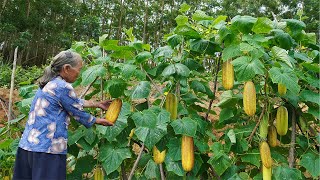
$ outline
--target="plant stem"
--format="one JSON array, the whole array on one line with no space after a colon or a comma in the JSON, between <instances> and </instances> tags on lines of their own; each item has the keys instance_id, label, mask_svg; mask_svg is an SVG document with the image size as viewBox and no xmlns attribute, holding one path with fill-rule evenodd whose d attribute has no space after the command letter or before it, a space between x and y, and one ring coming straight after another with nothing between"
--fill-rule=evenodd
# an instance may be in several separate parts
<instances>
[{"instance_id":1,"label":"plant stem","mask_svg":"<svg viewBox=\"0 0 320 180\"><path fill-rule=\"evenodd\" d=\"M17 57L18 51L18 47L16 47L14 53L14 58L12 71L11 78L11 85L10 89L9 102L8 119L8 128L10 124L10 123L9 120L10 121L12 117L11 118L12 110L12 99L14 87L14 83L15 75L16 67Z\"/></svg>"},{"instance_id":2,"label":"plant stem","mask_svg":"<svg viewBox=\"0 0 320 180\"><path fill-rule=\"evenodd\" d=\"M161 180L165 180L165 177L163 169L162 162L159 166L160 170Z\"/></svg>"},{"instance_id":3,"label":"plant stem","mask_svg":"<svg viewBox=\"0 0 320 180\"><path fill-rule=\"evenodd\" d=\"M295 163L295 148L296 136L295 132L296 134L296 114L295 107L294 109L291 105L292 113L292 125L291 140L289 154L289 161L288 159L289 167L292 168L293 168Z\"/></svg>"},{"instance_id":4,"label":"plant stem","mask_svg":"<svg viewBox=\"0 0 320 180\"><path fill-rule=\"evenodd\" d=\"M251 143L251 139L252 141L253 136L257 130L258 127L261 121L267 107L267 104L264 105L266 106L264 106L259 118L258 122L257 123L249 137L248 142L250 145Z\"/></svg>"},{"instance_id":5,"label":"plant stem","mask_svg":"<svg viewBox=\"0 0 320 180\"><path fill-rule=\"evenodd\" d=\"M124 161L121 165L121 168L122 180L127 180L127 178L125 170Z\"/></svg>"},{"instance_id":6,"label":"plant stem","mask_svg":"<svg viewBox=\"0 0 320 180\"><path fill-rule=\"evenodd\" d=\"M156 89L161 95L162 93L161 91L158 87L158 86L154 81L145 70L142 65L141 63L140 66L141 70L145 72L147 77L148 77L151 82Z\"/></svg>"},{"instance_id":7,"label":"plant stem","mask_svg":"<svg viewBox=\"0 0 320 180\"><path fill-rule=\"evenodd\" d=\"M220 53L218 58L218 62L214 76L215 76L214 84L213 93L213 97L210 101L207 113L206 114L205 119L207 122L209 114L210 113L213 102L213 101L215 98L216 89L217 85L217 81L218 73L220 69L221 53Z\"/></svg>"},{"instance_id":8,"label":"plant stem","mask_svg":"<svg viewBox=\"0 0 320 180\"><path fill-rule=\"evenodd\" d=\"M101 79L100 85L101 95L101 101L105 100L104 99L104 92L103 94L104 90L103 92L104 83L102 82L104 82L101 76L100 80ZM100 113L100 118L103 118L103 110L101 110Z\"/></svg>"},{"instance_id":9,"label":"plant stem","mask_svg":"<svg viewBox=\"0 0 320 180\"><path fill-rule=\"evenodd\" d=\"M98 78L97 76L94 81L90 83L82 93L81 92L80 98L83 98L91 87Z\"/></svg>"},{"instance_id":10,"label":"plant stem","mask_svg":"<svg viewBox=\"0 0 320 180\"><path fill-rule=\"evenodd\" d=\"M142 154L145 146L144 143L143 143L141 147L141 149L136 160L132 169L129 176L128 180L131 180L134 174L134 172L137 166L139 161L140 161L141 157Z\"/></svg>"},{"instance_id":11,"label":"plant stem","mask_svg":"<svg viewBox=\"0 0 320 180\"><path fill-rule=\"evenodd\" d=\"M210 168L212 171L213 176L218 180L222 179L221 178L216 172L212 166L210 164Z\"/></svg>"}]
</instances>

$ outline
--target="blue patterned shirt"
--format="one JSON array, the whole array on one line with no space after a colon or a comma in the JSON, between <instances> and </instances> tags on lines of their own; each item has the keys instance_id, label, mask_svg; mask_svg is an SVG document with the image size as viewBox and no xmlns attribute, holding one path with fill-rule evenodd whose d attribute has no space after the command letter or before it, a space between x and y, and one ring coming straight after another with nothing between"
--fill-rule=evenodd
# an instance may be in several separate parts
<instances>
[{"instance_id":1,"label":"blue patterned shirt","mask_svg":"<svg viewBox=\"0 0 320 180\"><path fill-rule=\"evenodd\" d=\"M78 99L73 88L70 83L68 83L59 76L58 76L46 84L42 89L38 89L33 100L24 132L20 141L19 146L21 148L28 151L39 152L43 152L55 154L67 154L67 149L68 127L70 120L70 116L73 116L75 120L79 122L89 129L95 122L96 118L83 110L84 100Z\"/></svg>"}]
</instances>

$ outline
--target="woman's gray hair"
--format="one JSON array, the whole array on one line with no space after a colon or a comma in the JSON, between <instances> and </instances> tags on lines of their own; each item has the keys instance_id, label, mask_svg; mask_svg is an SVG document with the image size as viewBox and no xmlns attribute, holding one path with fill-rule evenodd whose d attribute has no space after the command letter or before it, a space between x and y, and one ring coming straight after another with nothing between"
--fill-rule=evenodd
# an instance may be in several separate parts
<instances>
[{"instance_id":1,"label":"woman's gray hair","mask_svg":"<svg viewBox=\"0 0 320 180\"><path fill-rule=\"evenodd\" d=\"M44 71L43 75L39 80L39 85L41 89L50 81L54 78L59 75L62 68L65 64L69 64L73 67L77 66L80 60L82 60L81 56L77 53L66 50L68 51L63 51L56 55L53 59L49 66L46 67Z\"/></svg>"}]
</instances>

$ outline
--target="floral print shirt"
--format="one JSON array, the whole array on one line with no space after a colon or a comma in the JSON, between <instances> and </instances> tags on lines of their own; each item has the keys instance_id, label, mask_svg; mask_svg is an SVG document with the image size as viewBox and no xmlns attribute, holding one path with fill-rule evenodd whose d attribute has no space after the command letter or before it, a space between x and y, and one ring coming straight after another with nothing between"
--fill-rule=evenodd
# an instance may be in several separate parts
<instances>
[{"instance_id":1,"label":"floral print shirt","mask_svg":"<svg viewBox=\"0 0 320 180\"><path fill-rule=\"evenodd\" d=\"M20 141L19 146L21 148L28 151L39 152L43 152L55 154L67 154L68 125L70 121L70 116L73 116L75 120L79 122L89 129L95 122L96 118L83 110L83 105L84 101L82 99L78 99L74 91L73 87L59 76L58 76L46 84L42 89L38 89L33 100L24 132Z\"/></svg>"}]
</instances>

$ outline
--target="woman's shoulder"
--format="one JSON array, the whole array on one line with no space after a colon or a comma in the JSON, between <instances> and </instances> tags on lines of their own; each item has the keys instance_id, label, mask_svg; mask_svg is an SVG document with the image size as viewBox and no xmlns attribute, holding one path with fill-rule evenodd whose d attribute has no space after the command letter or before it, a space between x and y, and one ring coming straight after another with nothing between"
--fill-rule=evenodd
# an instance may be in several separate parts
<instances>
[{"instance_id":1,"label":"woman's shoulder","mask_svg":"<svg viewBox=\"0 0 320 180\"><path fill-rule=\"evenodd\" d=\"M67 91L73 90L72 84L68 83L60 77L58 76L47 83L42 90L44 92L46 92L50 94L51 95L57 95L64 91L69 90Z\"/></svg>"},{"instance_id":2,"label":"woman's shoulder","mask_svg":"<svg viewBox=\"0 0 320 180\"><path fill-rule=\"evenodd\" d=\"M65 89L63 88L73 89L73 88L71 84L67 82L59 76L55 78L51 81L48 83L56 84L57 87L61 88Z\"/></svg>"}]
</instances>

